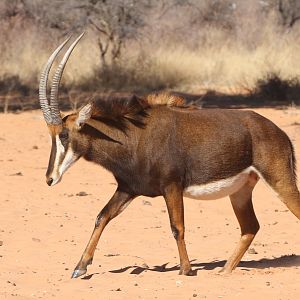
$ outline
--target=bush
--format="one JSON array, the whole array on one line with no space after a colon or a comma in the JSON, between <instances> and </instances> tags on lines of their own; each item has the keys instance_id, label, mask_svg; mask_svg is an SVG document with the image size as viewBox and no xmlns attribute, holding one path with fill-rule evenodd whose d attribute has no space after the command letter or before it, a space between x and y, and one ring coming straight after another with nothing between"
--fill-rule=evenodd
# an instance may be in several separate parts
<instances>
[{"instance_id":1,"label":"bush","mask_svg":"<svg viewBox=\"0 0 300 300\"><path fill-rule=\"evenodd\" d=\"M140 55L130 60L123 60L114 64L108 65L104 68L95 68L93 76L85 78L78 82L76 89L84 91L111 91L144 93L166 89L172 89L178 87L185 82L186 72L177 73L173 68L169 69L160 63L155 56L150 58L144 58Z\"/></svg>"},{"instance_id":2,"label":"bush","mask_svg":"<svg viewBox=\"0 0 300 300\"><path fill-rule=\"evenodd\" d=\"M298 100L299 96L300 86L299 79L295 77L287 79L282 78L279 73L269 73L261 79L258 79L255 86L254 93L259 97L269 101L275 101L290 102ZM298 96L296 100L295 97L298 92Z\"/></svg>"},{"instance_id":3,"label":"bush","mask_svg":"<svg viewBox=\"0 0 300 300\"><path fill-rule=\"evenodd\" d=\"M0 79L0 95L8 95L12 93L17 93L23 96L25 96L29 95L30 91L30 88L26 85L22 83L18 75L8 75L4 74Z\"/></svg>"}]
</instances>

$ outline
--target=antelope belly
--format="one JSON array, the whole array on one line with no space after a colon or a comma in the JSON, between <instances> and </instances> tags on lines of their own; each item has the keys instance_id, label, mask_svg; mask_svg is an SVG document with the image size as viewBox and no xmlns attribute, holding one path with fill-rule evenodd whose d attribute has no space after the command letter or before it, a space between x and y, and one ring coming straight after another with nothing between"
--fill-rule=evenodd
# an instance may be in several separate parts
<instances>
[{"instance_id":1,"label":"antelope belly","mask_svg":"<svg viewBox=\"0 0 300 300\"><path fill-rule=\"evenodd\" d=\"M250 173L253 169L251 166L235 176L205 184L201 185L191 185L184 189L184 196L187 197L200 200L212 200L228 196L238 191L247 181Z\"/></svg>"}]
</instances>

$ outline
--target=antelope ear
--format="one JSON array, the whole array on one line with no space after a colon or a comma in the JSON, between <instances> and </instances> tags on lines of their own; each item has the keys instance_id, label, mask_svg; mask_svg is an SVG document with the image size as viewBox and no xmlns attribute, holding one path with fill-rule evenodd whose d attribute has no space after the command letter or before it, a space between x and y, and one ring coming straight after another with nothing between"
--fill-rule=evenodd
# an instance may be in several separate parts
<instances>
[{"instance_id":1,"label":"antelope ear","mask_svg":"<svg viewBox=\"0 0 300 300\"><path fill-rule=\"evenodd\" d=\"M76 119L75 123L78 129L79 129L91 118L92 112L92 104L90 103L88 103L79 110L78 115Z\"/></svg>"}]
</instances>

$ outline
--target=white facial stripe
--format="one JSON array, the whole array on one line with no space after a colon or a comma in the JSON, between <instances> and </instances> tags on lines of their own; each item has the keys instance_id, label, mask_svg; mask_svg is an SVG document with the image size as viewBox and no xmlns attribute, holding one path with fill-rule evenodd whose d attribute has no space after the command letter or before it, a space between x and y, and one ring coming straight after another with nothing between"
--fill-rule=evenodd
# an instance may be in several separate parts
<instances>
[{"instance_id":1,"label":"white facial stripe","mask_svg":"<svg viewBox=\"0 0 300 300\"><path fill-rule=\"evenodd\" d=\"M58 135L56 135L56 155L54 165L53 172L57 172L58 168L59 168L59 164L60 158L65 153L65 149L61 142L61 141Z\"/></svg>"},{"instance_id":2,"label":"white facial stripe","mask_svg":"<svg viewBox=\"0 0 300 300\"><path fill-rule=\"evenodd\" d=\"M70 146L69 147L65 156L59 168L59 174L61 175L76 161L77 157L74 153Z\"/></svg>"},{"instance_id":3,"label":"white facial stripe","mask_svg":"<svg viewBox=\"0 0 300 300\"><path fill-rule=\"evenodd\" d=\"M57 135L55 139L56 141L56 153L53 170L51 176L53 180L52 185L51 183L52 186L59 182L64 172L76 161L77 157L74 153L70 146L66 152L64 147L58 135Z\"/></svg>"},{"instance_id":4,"label":"white facial stripe","mask_svg":"<svg viewBox=\"0 0 300 300\"><path fill-rule=\"evenodd\" d=\"M65 152L65 149L61 142L61 141L58 135L57 134L55 138L56 144L56 152L54 164L53 169L51 176L51 177L53 180L52 184L50 185L52 186L59 182L62 174L59 171L59 167L60 169L59 163L61 159Z\"/></svg>"}]
</instances>

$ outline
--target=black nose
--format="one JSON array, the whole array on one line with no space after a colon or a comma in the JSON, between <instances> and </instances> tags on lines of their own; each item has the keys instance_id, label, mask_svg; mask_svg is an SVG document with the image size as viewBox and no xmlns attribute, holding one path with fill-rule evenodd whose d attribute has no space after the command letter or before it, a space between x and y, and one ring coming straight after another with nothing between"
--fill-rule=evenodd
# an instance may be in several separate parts
<instances>
[{"instance_id":1,"label":"black nose","mask_svg":"<svg viewBox=\"0 0 300 300\"><path fill-rule=\"evenodd\" d=\"M50 187L53 182L53 178L49 178L48 180L47 178L47 183Z\"/></svg>"}]
</instances>

